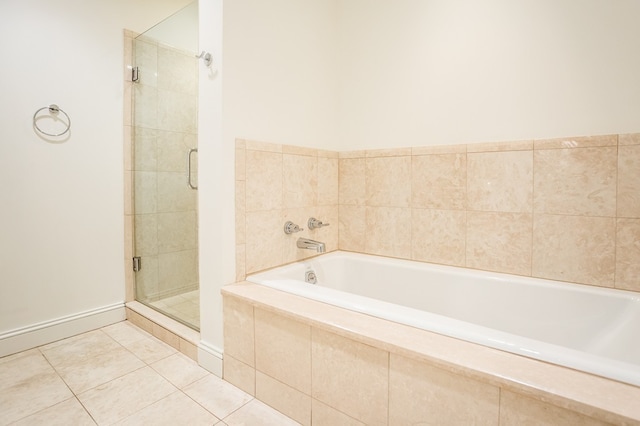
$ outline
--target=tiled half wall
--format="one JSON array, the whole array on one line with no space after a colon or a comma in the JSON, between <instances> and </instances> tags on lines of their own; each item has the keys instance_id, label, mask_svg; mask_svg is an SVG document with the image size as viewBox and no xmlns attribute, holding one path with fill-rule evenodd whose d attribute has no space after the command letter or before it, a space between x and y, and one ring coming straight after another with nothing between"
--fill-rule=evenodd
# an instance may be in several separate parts
<instances>
[{"instance_id":1,"label":"tiled half wall","mask_svg":"<svg viewBox=\"0 0 640 426\"><path fill-rule=\"evenodd\" d=\"M314 255L312 251L296 249L295 240L302 236L326 242L328 252L337 249L593 285L640 291L640 133L587 137L575 137L544 140L422 147L368 151L334 152L240 140L236 144L236 220L238 281L253 272ZM302 232L286 236L281 228L288 219L306 229ZM308 232L306 222L311 215L332 225Z\"/></svg>"}]
</instances>

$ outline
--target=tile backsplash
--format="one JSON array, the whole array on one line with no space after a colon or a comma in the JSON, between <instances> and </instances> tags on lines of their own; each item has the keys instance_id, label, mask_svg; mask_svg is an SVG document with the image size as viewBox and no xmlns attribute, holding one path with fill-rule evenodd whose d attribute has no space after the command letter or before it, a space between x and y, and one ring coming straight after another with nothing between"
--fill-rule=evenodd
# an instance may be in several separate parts
<instances>
[{"instance_id":1,"label":"tile backsplash","mask_svg":"<svg viewBox=\"0 0 640 426\"><path fill-rule=\"evenodd\" d=\"M302 236L324 241L329 251L337 249L593 285L640 291L640 133L525 141L364 151L334 152L238 140L236 147L236 208L238 280L250 273L313 255L295 247L295 239ZM290 218L306 230L290 236L282 232L283 223ZM305 223L310 215L333 225L309 232Z\"/></svg>"}]
</instances>

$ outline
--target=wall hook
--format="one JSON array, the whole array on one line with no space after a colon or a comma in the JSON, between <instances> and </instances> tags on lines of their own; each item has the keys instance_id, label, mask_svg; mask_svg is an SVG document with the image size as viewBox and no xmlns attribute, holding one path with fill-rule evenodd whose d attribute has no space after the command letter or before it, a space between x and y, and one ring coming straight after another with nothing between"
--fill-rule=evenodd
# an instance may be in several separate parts
<instances>
[{"instance_id":1,"label":"wall hook","mask_svg":"<svg viewBox=\"0 0 640 426\"><path fill-rule=\"evenodd\" d=\"M198 55L194 56L199 59L203 59L204 62L207 67L211 67L213 59L212 54L208 52L204 51L203 51Z\"/></svg>"}]
</instances>

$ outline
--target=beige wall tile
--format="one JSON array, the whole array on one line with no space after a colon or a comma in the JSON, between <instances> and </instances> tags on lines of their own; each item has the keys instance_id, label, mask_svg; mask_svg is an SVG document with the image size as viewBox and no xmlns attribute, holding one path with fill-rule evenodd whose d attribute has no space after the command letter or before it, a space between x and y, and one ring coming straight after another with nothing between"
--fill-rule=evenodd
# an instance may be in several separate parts
<instances>
[{"instance_id":1,"label":"beige wall tile","mask_svg":"<svg viewBox=\"0 0 640 426\"><path fill-rule=\"evenodd\" d=\"M407 148L379 149L371 150L366 150L365 155L367 158L382 157L410 156L411 154L412 148L409 147Z\"/></svg>"},{"instance_id":2,"label":"beige wall tile","mask_svg":"<svg viewBox=\"0 0 640 426\"><path fill-rule=\"evenodd\" d=\"M247 144L245 140L237 138L236 140L235 138L235 148L238 149L246 149Z\"/></svg>"},{"instance_id":3,"label":"beige wall tile","mask_svg":"<svg viewBox=\"0 0 640 426\"><path fill-rule=\"evenodd\" d=\"M467 167L466 154L446 154L419 156L412 156L412 181L411 185L412 197L412 208L427 208L457 210L464 210L466 206L466 173Z\"/></svg>"},{"instance_id":4,"label":"beige wall tile","mask_svg":"<svg viewBox=\"0 0 640 426\"><path fill-rule=\"evenodd\" d=\"M246 241L246 181L235 181L235 222L236 244L244 244Z\"/></svg>"},{"instance_id":5,"label":"beige wall tile","mask_svg":"<svg viewBox=\"0 0 640 426\"><path fill-rule=\"evenodd\" d=\"M236 282L243 281L246 277L246 244L237 244L236 247Z\"/></svg>"},{"instance_id":6,"label":"beige wall tile","mask_svg":"<svg viewBox=\"0 0 640 426\"><path fill-rule=\"evenodd\" d=\"M617 219L616 258L615 283L615 287L627 290L640 291L640 219Z\"/></svg>"},{"instance_id":7,"label":"beige wall tile","mask_svg":"<svg viewBox=\"0 0 640 426\"><path fill-rule=\"evenodd\" d=\"M134 180L134 172L128 171L124 171L123 176L124 203L124 215L130 215L134 214L134 200L133 196Z\"/></svg>"},{"instance_id":8,"label":"beige wall tile","mask_svg":"<svg viewBox=\"0 0 640 426\"><path fill-rule=\"evenodd\" d=\"M341 204L339 207L339 249L358 252L365 252L366 221L366 206L356 206Z\"/></svg>"},{"instance_id":9,"label":"beige wall tile","mask_svg":"<svg viewBox=\"0 0 640 426\"><path fill-rule=\"evenodd\" d=\"M297 239L304 238L316 239L316 233L308 229L307 223L308 218L318 214L318 207L306 207L300 208L284 209L281 221L284 225L288 220L298 225L303 231L290 234L286 234L282 233L283 243L282 247L283 251L282 256L282 263L288 263L293 262L311 257L318 254L315 250L301 249L297 247Z\"/></svg>"},{"instance_id":10,"label":"beige wall tile","mask_svg":"<svg viewBox=\"0 0 640 426\"><path fill-rule=\"evenodd\" d=\"M532 219L532 215L525 213L509 213L475 212L468 211L467 219L466 266L472 268L523 275L530 275L531 269Z\"/></svg>"},{"instance_id":11,"label":"beige wall tile","mask_svg":"<svg viewBox=\"0 0 640 426\"><path fill-rule=\"evenodd\" d=\"M184 339L180 338L179 347L179 351L186 356L193 360L197 362L198 354L198 349L196 345Z\"/></svg>"},{"instance_id":12,"label":"beige wall tile","mask_svg":"<svg viewBox=\"0 0 640 426\"><path fill-rule=\"evenodd\" d=\"M633 133L629 134L622 134L618 135L618 142L619 146L628 145L640 145L640 133Z\"/></svg>"},{"instance_id":13,"label":"beige wall tile","mask_svg":"<svg viewBox=\"0 0 640 426\"><path fill-rule=\"evenodd\" d=\"M255 396L256 394L255 390L256 386L256 372L254 368L236 359L228 354L225 349L223 364L223 378L227 381L250 395Z\"/></svg>"},{"instance_id":14,"label":"beige wall tile","mask_svg":"<svg viewBox=\"0 0 640 426\"><path fill-rule=\"evenodd\" d=\"M275 266L282 264L284 244L287 236L283 230L282 213L279 209L270 211L250 212L246 214L247 221L246 248L246 272L249 273Z\"/></svg>"},{"instance_id":15,"label":"beige wall tile","mask_svg":"<svg viewBox=\"0 0 640 426\"><path fill-rule=\"evenodd\" d=\"M251 305L230 297L223 296L223 323L224 345L225 357L228 355L245 364L251 367L255 367L254 322L254 311Z\"/></svg>"},{"instance_id":16,"label":"beige wall tile","mask_svg":"<svg viewBox=\"0 0 640 426\"><path fill-rule=\"evenodd\" d=\"M282 145L282 150L283 154L299 155L303 156L316 157L318 156L318 150L316 149L306 147L290 145Z\"/></svg>"},{"instance_id":17,"label":"beige wall tile","mask_svg":"<svg viewBox=\"0 0 640 426\"><path fill-rule=\"evenodd\" d=\"M167 212L184 211L188 210L195 211L197 208L197 192L188 188L185 181L185 174L182 172L157 172L157 212Z\"/></svg>"},{"instance_id":18,"label":"beige wall tile","mask_svg":"<svg viewBox=\"0 0 640 426\"><path fill-rule=\"evenodd\" d=\"M157 89L157 128L163 130L182 132L197 133L197 98L191 94L178 92L162 89Z\"/></svg>"},{"instance_id":19,"label":"beige wall tile","mask_svg":"<svg viewBox=\"0 0 640 426\"><path fill-rule=\"evenodd\" d=\"M466 216L466 211L446 210L412 209L412 223L411 227L412 247L412 259L422 261L459 266L465 266Z\"/></svg>"},{"instance_id":20,"label":"beige wall tile","mask_svg":"<svg viewBox=\"0 0 640 426\"><path fill-rule=\"evenodd\" d=\"M411 156L402 156L400 157L379 157L366 159L366 206L372 206L399 207L409 207L411 198Z\"/></svg>"},{"instance_id":21,"label":"beige wall tile","mask_svg":"<svg viewBox=\"0 0 640 426\"><path fill-rule=\"evenodd\" d=\"M157 218L157 235L158 253L165 253L184 250L193 249L197 247L197 215L195 211L180 212L162 213L155 215Z\"/></svg>"},{"instance_id":22,"label":"beige wall tile","mask_svg":"<svg viewBox=\"0 0 640 426\"><path fill-rule=\"evenodd\" d=\"M603 426L609 424L575 412L502 389L500 397L500 414L499 425L504 426L537 425L544 426L571 426L575 425L588 426Z\"/></svg>"},{"instance_id":23,"label":"beige wall tile","mask_svg":"<svg viewBox=\"0 0 640 426\"><path fill-rule=\"evenodd\" d=\"M124 159L123 166L125 171L129 171L133 170L133 127L125 124L123 135L123 149Z\"/></svg>"},{"instance_id":24,"label":"beige wall tile","mask_svg":"<svg viewBox=\"0 0 640 426\"><path fill-rule=\"evenodd\" d=\"M157 171L157 137L158 131L153 129L138 127L133 127L133 159L135 162L133 165L133 169L139 171Z\"/></svg>"},{"instance_id":25,"label":"beige wall tile","mask_svg":"<svg viewBox=\"0 0 640 426\"><path fill-rule=\"evenodd\" d=\"M640 145L618 146L618 178L617 201L617 213L618 217L627 217L640 218Z\"/></svg>"},{"instance_id":26,"label":"beige wall tile","mask_svg":"<svg viewBox=\"0 0 640 426\"><path fill-rule=\"evenodd\" d=\"M583 136L579 137L558 138L542 140L534 140L534 149L553 149L594 147L617 146L618 136L614 134L614 135Z\"/></svg>"},{"instance_id":27,"label":"beige wall tile","mask_svg":"<svg viewBox=\"0 0 640 426\"><path fill-rule=\"evenodd\" d=\"M158 255L158 226L157 219L158 215L154 214L140 214L134 216L135 236L135 252L137 256L143 256Z\"/></svg>"},{"instance_id":28,"label":"beige wall tile","mask_svg":"<svg viewBox=\"0 0 640 426\"><path fill-rule=\"evenodd\" d=\"M338 153L338 158L341 159L366 158L366 151L364 150L360 150L358 151L342 151Z\"/></svg>"},{"instance_id":29,"label":"beige wall tile","mask_svg":"<svg viewBox=\"0 0 640 426\"><path fill-rule=\"evenodd\" d=\"M522 151L533 150L533 141L514 141L510 142L497 142L483 143L467 144L467 153L482 152L489 152L512 151Z\"/></svg>"},{"instance_id":30,"label":"beige wall tile","mask_svg":"<svg viewBox=\"0 0 640 426\"><path fill-rule=\"evenodd\" d=\"M255 347L256 369L299 391L311 395L311 330L310 326L299 323L275 314L255 308Z\"/></svg>"},{"instance_id":31,"label":"beige wall tile","mask_svg":"<svg viewBox=\"0 0 640 426\"><path fill-rule=\"evenodd\" d=\"M316 212L314 217L329 225L315 230L311 230L309 234L311 238L325 243L327 253L330 251L338 250L339 246L339 205L333 205L331 206L321 206L314 209Z\"/></svg>"},{"instance_id":32,"label":"beige wall tile","mask_svg":"<svg viewBox=\"0 0 640 426\"><path fill-rule=\"evenodd\" d=\"M497 387L450 373L446 371L391 353L390 362L389 389L389 425L437 424L466 425L498 425L500 391Z\"/></svg>"},{"instance_id":33,"label":"beige wall tile","mask_svg":"<svg viewBox=\"0 0 640 426\"><path fill-rule=\"evenodd\" d=\"M139 171L133 172L134 195L134 214L156 213L157 211L158 200L157 189L157 173L153 172Z\"/></svg>"},{"instance_id":34,"label":"beige wall tile","mask_svg":"<svg viewBox=\"0 0 640 426\"><path fill-rule=\"evenodd\" d=\"M463 154L467 152L467 144L460 144L458 145L446 145L428 146L412 147L411 154L414 156L428 155L441 154L450 154L461 153Z\"/></svg>"},{"instance_id":35,"label":"beige wall tile","mask_svg":"<svg viewBox=\"0 0 640 426\"><path fill-rule=\"evenodd\" d=\"M360 158L346 159L339 159L339 201L341 205L364 205L366 198L366 182L365 159Z\"/></svg>"},{"instance_id":36,"label":"beige wall tile","mask_svg":"<svg viewBox=\"0 0 640 426\"><path fill-rule=\"evenodd\" d=\"M282 159L283 165L283 207L288 208L305 207L317 205L317 194L318 172L317 157L297 155L284 154Z\"/></svg>"},{"instance_id":37,"label":"beige wall tile","mask_svg":"<svg viewBox=\"0 0 640 426\"><path fill-rule=\"evenodd\" d=\"M411 255L411 208L385 207L366 207L365 250L367 253L408 259Z\"/></svg>"},{"instance_id":38,"label":"beige wall tile","mask_svg":"<svg viewBox=\"0 0 640 426\"><path fill-rule=\"evenodd\" d=\"M311 425L311 398L310 396L288 386L258 371L256 373L256 398L291 418L301 424L306 426Z\"/></svg>"},{"instance_id":39,"label":"beige wall tile","mask_svg":"<svg viewBox=\"0 0 640 426\"><path fill-rule=\"evenodd\" d=\"M127 320L148 333L152 333L153 329L153 322L129 308L126 308L126 316Z\"/></svg>"},{"instance_id":40,"label":"beige wall tile","mask_svg":"<svg viewBox=\"0 0 640 426\"><path fill-rule=\"evenodd\" d=\"M134 274L136 298L143 301L153 300L157 300L159 296L158 276L159 272L158 259L157 254L152 256L145 256L142 261L143 265L144 265L142 269Z\"/></svg>"},{"instance_id":41,"label":"beige wall tile","mask_svg":"<svg viewBox=\"0 0 640 426\"><path fill-rule=\"evenodd\" d=\"M381 425L386 424L388 412L388 377L389 353L324 331L313 328L312 333L312 397L366 424L373 425Z\"/></svg>"},{"instance_id":42,"label":"beige wall tile","mask_svg":"<svg viewBox=\"0 0 640 426\"><path fill-rule=\"evenodd\" d=\"M246 206L247 212L280 209L283 202L283 177L282 154L270 152L247 150L246 155L246 167L247 171L246 180Z\"/></svg>"},{"instance_id":43,"label":"beige wall tile","mask_svg":"<svg viewBox=\"0 0 640 426\"><path fill-rule=\"evenodd\" d=\"M467 207L470 210L504 212L516 212L531 213L533 204L533 151L508 151L500 152L471 153L467 155Z\"/></svg>"},{"instance_id":44,"label":"beige wall tile","mask_svg":"<svg viewBox=\"0 0 640 426\"><path fill-rule=\"evenodd\" d=\"M320 149L316 151L319 158L326 158L337 159L339 158L339 154L337 151L333 151Z\"/></svg>"},{"instance_id":45,"label":"beige wall tile","mask_svg":"<svg viewBox=\"0 0 640 426\"><path fill-rule=\"evenodd\" d=\"M157 130L157 169L160 171L169 171L185 173L185 159L189 149L197 147L197 134L189 133L184 133L161 131ZM193 180L196 180L197 170L197 163L198 155L193 153L191 157Z\"/></svg>"},{"instance_id":46,"label":"beige wall tile","mask_svg":"<svg viewBox=\"0 0 640 426\"><path fill-rule=\"evenodd\" d=\"M158 324L154 322L152 325L152 335L163 342L175 349L178 350L180 349L180 339L177 335Z\"/></svg>"},{"instance_id":47,"label":"beige wall tile","mask_svg":"<svg viewBox=\"0 0 640 426\"><path fill-rule=\"evenodd\" d=\"M615 256L615 232L616 224L614 218L549 215L535 215L534 222L532 271L533 276L544 278L610 287L614 286Z\"/></svg>"},{"instance_id":48,"label":"beige wall tile","mask_svg":"<svg viewBox=\"0 0 640 426\"><path fill-rule=\"evenodd\" d=\"M173 295L187 289L193 289L197 288L198 276L197 277L198 267L198 253L197 249L190 249L188 250L178 251L166 253L160 253L158 256L158 289L160 294L165 295Z\"/></svg>"},{"instance_id":49,"label":"beige wall tile","mask_svg":"<svg viewBox=\"0 0 640 426\"><path fill-rule=\"evenodd\" d=\"M328 158L318 157L318 171L317 194L317 203L322 206L331 205L337 205L339 202L339 160L336 158Z\"/></svg>"},{"instance_id":50,"label":"beige wall tile","mask_svg":"<svg viewBox=\"0 0 640 426\"><path fill-rule=\"evenodd\" d=\"M596 148L568 149L556 149L538 150L534 152L534 211L539 213L602 216L615 216L616 196L616 177L617 147L598 147Z\"/></svg>"},{"instance_id":51,"label":"beige wall tile","mask_svg":"<svg viewBox=\"0 0 640 426\"><path fill-rule=\"evenodd\" d=\"M315 426L334 426L338 425L345 426L365 426L365 424L354 419L344 414L313 398L312 403L312 424Z\"/></svg>"}]
</instances>

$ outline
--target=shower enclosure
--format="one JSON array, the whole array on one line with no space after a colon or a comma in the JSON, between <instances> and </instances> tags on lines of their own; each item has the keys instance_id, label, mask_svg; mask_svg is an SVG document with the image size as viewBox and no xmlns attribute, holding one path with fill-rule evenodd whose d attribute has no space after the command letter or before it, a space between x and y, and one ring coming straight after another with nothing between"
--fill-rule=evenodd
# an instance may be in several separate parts
<instances>
[{"instance_id":1,"label":"shower enclosure","mask_svg":"<svg viewBox=\"0 0 640 426\"><path fill-rule=\"evenodd\" d=\"M197 39L197 3L196 1L134 39L133 110L134 228L134 261L136 300L195 329L199 329L198 235L197 158L197 94L198 88Z\"/></svg>"}]
</instances>

